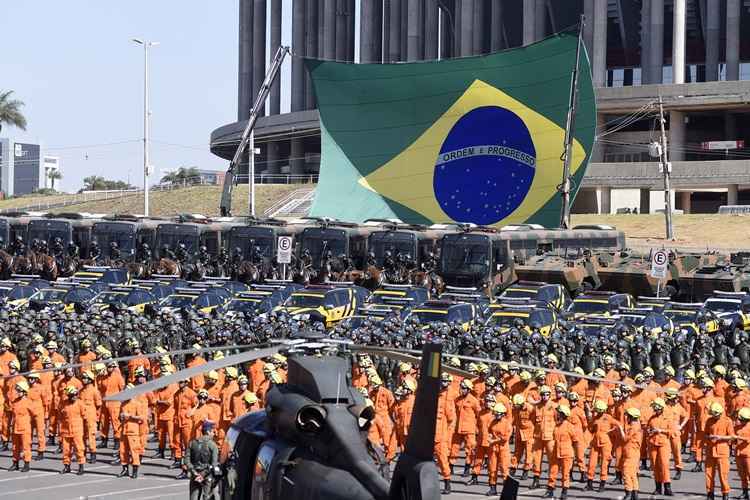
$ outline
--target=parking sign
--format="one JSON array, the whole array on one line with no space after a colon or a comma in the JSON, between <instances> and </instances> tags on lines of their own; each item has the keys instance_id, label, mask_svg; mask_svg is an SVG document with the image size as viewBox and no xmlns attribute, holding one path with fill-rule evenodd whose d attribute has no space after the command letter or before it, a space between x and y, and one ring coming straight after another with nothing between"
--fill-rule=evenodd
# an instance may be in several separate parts
<instances>
[{"instance_id":1,"label":"parking sign","mask_svg":"<svg viewBox=\"0 0 750 500\"><path fill-rule=\"evenodd\" d=\"M277 243L277 263L282 264L287 264L291 263L292 243L294 239L290 236L279 236Z\"/></svg>"},{"instance_id":2,"label":"parking sign","mask_svg":"<svg viewBox=\"0 0 750 500\"><path fill-rule=\"evenodd\" d=\"M651 276L654 278L661 279L666 278L668 261L668 255L667 250L661 249L652 253L651 266Z\"/></svg>"}]
</instances>

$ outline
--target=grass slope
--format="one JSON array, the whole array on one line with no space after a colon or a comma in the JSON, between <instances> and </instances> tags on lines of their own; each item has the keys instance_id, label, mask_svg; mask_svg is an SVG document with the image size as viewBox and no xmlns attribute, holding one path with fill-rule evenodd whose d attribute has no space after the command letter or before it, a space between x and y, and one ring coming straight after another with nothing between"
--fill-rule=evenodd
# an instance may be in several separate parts
<instances>
[{"instance_id":1,"label":"grass slope","mask_svg":"<svg viewBox=\"0 0 750 500\"><path fill-rule=\"evenodd\" d=\"M219 214L219 203L221 195L221 186L197 186L169 191L155 191L150 193L150 214L156 216L167 216L182 213L197 213L209 216ZM113 200L94 201L58 209L50 210L57 213L71 211L97 213L143 213L143 195L136 195ZM305 185L262 185L256 186L256 214L262 215L264 210L291 192ZM232 209L235 216L248 214L248 188L245 184L234 188Z\"/></svg>"},{"instance_id":2,"label":"grass slope","mask_svg":"<svg viewBox=\"0 0 750 500\"><path fill-rule=\"evenodd\" d=\"M572 225L589 224L610 224L624 231L630 246L648 246L693 247L714 249L721 248L750 248L750 239L748 235L750 228L750 217L712 214L699 214L673 215L673 222L676 241L672 242L665 241L665 218L664 214L642 215L586 215L572 215Z\"/></svg>"}]
</instances>

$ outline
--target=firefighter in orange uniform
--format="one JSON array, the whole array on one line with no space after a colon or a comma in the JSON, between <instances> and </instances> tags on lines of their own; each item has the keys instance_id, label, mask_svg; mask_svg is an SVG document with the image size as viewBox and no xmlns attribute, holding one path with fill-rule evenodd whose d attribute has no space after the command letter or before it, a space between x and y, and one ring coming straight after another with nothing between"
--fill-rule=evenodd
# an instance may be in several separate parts
<instances>
[{"instance_id":1,"label":"firefighter in orange uniform","mask_svg":"<svg viewBox=\"0 0 750 500\"><path fill-rule=\"evenodd\" d=\"M188 447L191 440L192 422L189 414L197 403L197 396L190 386L190 379L185 379L178 382L179 387L174 396L175 419L174 424L174 434L173 441L175 449L175 461L170 468L178 468L182 466L182 460L185 451ZM184 469L179 478L187 478L187 474Z\"/></svg>"},{"instance_id":2,"label":"firefighter in orange uniform","mask_svg":"<svg viewBox=\"0 0 750 500\"><path fill-rule=\"evenodd\" d=\"M396 453L396 438L394 434L393 423L391 419L391 410L396 401L392 392L385 387L382 380L378 374L374 370L368 373L367 378L370 384L370 392L369 396L375 410L375 419L373 422L378 429L379 435L383 442L383 448L385 451L386 459L392 460Z\"/></svg>"},{"instance_id":3,"label":"firefighter in orange uniform","mask_svg":"<svg viewBox=\"0 0 750 500\"><path fill-rule=\"evenodd\" d=\"M15 386L20 381L26 381L26 379L18 374L20 369L20 362L16 359L11 359L8 364L7 374L8 378L4 379L3 394L3 399L4 403L2 425L2 439L5 443L3 447L7 451L8 445L12 437L11 433L12 427L12 403L17 397Z\"/></svg>"},{"instance_id":4,"label":"firefighter in orange uniform","mask_svg":"<svg viewBox=\"0 0 750 500\"><path fill-rule=\"evenodd\" d=\"M653 410L653 414L649 420L647 426L647 431L649 438L650 461L656 485L655 495L673 496L671 488L669 466L670 453L671 449L670 442L670 436L673 431L674 427L673 423L670 419L670 415L665 413L666 402L661 398L655 398L651 404Z\"/></svg>"},{"instance_id":5,"label":"firefighter in orange uniform","mask_svg":"<svg viewBox=\"0 0 750 500\"><path fill-rule=\"evenodd\" d=\"M414 393L416 389L416 382L411 380L406 379L402 385L397 388L396 401L393 408L394 422L394 428L396 436L397 446L403 450L407 439L412 416L415 399Z\"/></svg>"},{"instance_id":6,"label":"firefighter in orange uniform","mask_svg":"<svg viewBox=\"0 0 750 500\"><path fill-rule=\"evenodd\" d=\"M253 410L247 410L246 402L246 398L248 395L252 395L252 399L256 402L253 404L257 406L258 399L256 394L249 390L250 379L244 375L240 375L237 382L238 388L232 395L230 406L230 411L232 420L250 411L255 411Z\"/></svg>"},{"instance_id":7,"label":"firefighter in orange uniform","mask_svg":"<svg viewBox=\"0 0 750 500\"><path fill-rule=\"evenodd\" d=\"M218 419L220 410L217 405L209 404L209 392L205 389L201 389L197 394L197 406L191 410L188 414L191 421L191 429L190 440L192 440L202 436L202 425L204 421L218 422Z\"/></svg>"},{"instance_id":8,"label":"firefighter in orange uniform","mask_svg":"<svg viewBox=\"0 0 750 500\"><path fill-rule=\"evenodd\" d=\"M593 413L589 420L589 427L593 436L592 440L588 466L586 490L589 491L593 490L593 482L597 466L601 459L600 476L600 480L598 490L600 492L604 490L604 486L608 476L608 470L611 459L612 445L610 434L617 429L618 424L610 414L606 413L608 406L605 401L596 399L593 405Z\"/></svg>"},{"instance_id":9,"label":"firefighter in orange uniform","mask_svg":"<svg viewBox=\"0 0 750 500\"><path fill-rule=\"evenodd\" d=\"M709 405L709 417L704 428L707 451L705 472L707 496L713 499L715 484L715 474L718 472L722 496L722 500L728 500L730 491L729 477L730 465L729 461L731 441L736 437L732 421L724 413L724 409L720 402L714 401Z\"/></svg>"},{"instance_id":10,"label":"firefighter in orange uniform","mask_svg":"<svg viewBox=\"0 0 750 500\"><path fill-rule=\"evenodd\" d=\"M167 447L171 450L173 460L176 456L176 446L174 438L175 432L174 426L175 420L175 395L179 388L177 384L173 383L155 391L156 415L156 430L158 438L158 447L157 456L160 458L165 458L165 451ZM161 376L168 376L173 372L172 365L160 363L160 372Z\"/></svg>"},{"instance_id":11,"label":"firefighter in orange uniform","mask_svg":"<svg viewBox=\"0 0 750 500\"><path fill-rule=\"evenodd\" d=\"M696 427L698 419L699 410L697 406L697 399L702 395L702 391L695 382L695 375L694 371L690 369L686 369L683 374L683 384L680 390L680 404L687 412L688 420L682 432L681 441L684 447L689 442L695 442Z\"/></svg>"},{"instance_id":12,"label":"firefighter in orange uniform","mask_svg":"<svg viewBox=\"0 0 750 500\"><path fill-rule=\"evenodd\" d=\"M725 378L727 373L727 369L722 365L715 365L712 369L714 376L714 381L715 385L714 390L714 395L719 398L724 399L729 388L729 385ZM724 403L722 400L722 406Z\"/></svg>"},{"instance_id":13,"label":"firefighter in orange uniform","mask_svg":"<svg viewBox=\"0 0 750 500\"><path fill-rule=\"evenodd\" d=\"M84 438L84 427L85 409L82 403L78 399L78 389L73 385L69 385L64 388L65 399L61 403L59 410L60 420L60 434L63 456L62 460L64 466L60 474L70 473L73 449L75 450L77 461L79 465L77 474L81 476L84 472L84 465L86 462Z\"/></svg>"},{"instance_id":14,"label":"firefighter in orange uniform","mask_svg":"<svg viewBox=\"0 0 750 500\"><path fill-rule=\"evenodd\" d=\"M472 468L471 480L466 485L477 485L480 472L485 459L489 459L491 452L489 427L494 418L493 410L497 402L495 396L490 393L486 393L484 401L484 406L478 416L477 421L478 432L477 437L477 445ZM503 403L506 408L510 408Z\"/></svg>"},{"instance_id":15,"label":"firefighter in orange uniform","mask_svg":"<svg viewBox=\"0 0 750 500\"><path fill-rule=\"evenodd\" d=\"M680 480L683 467L682 456L682 445L681 438L684 426L687 424L687 412L680 403L678 389L670 387L665 391L666 407L663 412L671 425L669 437L671 453L674 460L676 473L673 480Z\"/></svg>"},{"instance_id":16,"label":"firefighter in orange uniform","mask_svg":"<svg viewBox=\"0 0 750 500\"><path fill-rule=\"evenodd\" d=\"M574 444L578 437L578 433L569 420L571 413L570 409L567 405L559 404L556 409L556 426L554 430L554 436L553 440L554 446L552 455L550 457L550 472L547 485L546 498L553 498L558 475L561 474L561 478L562 490L560 499L565 500L570 486L570 479L574 458Z\"/></svg>"},{"instance_id":17,"label":"firefighter in orange uniform","mask_svg":"<svg viewBox=\"0 0 750 500\"><path fill-rule=\"evenodd\" d=\"M150 363L148 359L142 355L140 344L136 340L132 340L128 342L128 344L132 351L134 358L128 361L127 366L128 377L127 382L134 383L136 379L136 370L140 367L146 372L148 372L150 368Z\"/></svg>"},{"instance_id":18,"label":"firefighter in orange uniform","mask_svg":"<svg viewBox=\"0 0 750 500\"><path fill-rule=\"evenodd\" d=\"M260 410L260 401L254 393L246 390L242 397L242 401L244 405L244 413L239 413L242 414Z\"/></svg>"},{"instance_id":19,"label":"firefighter in orange uniform","mask_svg":"<svg viewBox=\"0 0 750 500\"><path fill-rule=\"evenodd\" d=\"M640 422L640 410L632 406L625 409L625 416L626 422L620 429L623 446L622 464L624 489L626 494L624 500L638 500L639 486L638 474L643 434Z\"/></svg>"},{"instance_id":20,"label":"firefighter in orange uniform","mask_svg":"<svg viewBox=\"0 0 750 500\"><path fill-rule=\"evenodd\" d=\"M552 462L554 447L554 431L556 424L556 405L551 398L551 388L543 384L539 390L540 400L535 406L533 415L534 421L533 467L533 479L531 488L534 489L539 487L542 465L542 459L543 455L547 457L548 462Z\"/></svg>"},{"instance_id":21,"label":"firefighter in orange uniform","mask_svg":"<svg viewBox=\"0 0 750 500\"><path fill-rule=\"evenodd\" d=\"M37 435L37 453L36 460L42 460L46 451L46 424L47 412L49 407L51 394L47 392L40 382L41 377L39 373L32 372L27 377L28 383L30 388L28 392L28 398L32 408L32 419L31 423L32 429Z\"/></svg>"},{"instance_id":22,"label":"firefighter in orange uniform","mask_svg":"<svg viewBox=\"0 0 750 500\"><path fill-rule=\"evenodd\" d=\"M105 401L102 412L103 414L102 423L100 431L102 436L101 447L105 449L108 445L108 439L110 427L112 428L112 432L115 443L115 449L119 449L120 433L120 414L121 402L117 401ZM106 365L107 374L99 379L99 383L102 390L101 394L104 399L120 392L125 388L125 382L115 361L109 360Z\"/></svg>"},{"instance_id":23,"label":"firefighter in orange uniform","mask_svg":"<svg viewBox=\"0 0 750 500\"><path fill-rule=\"evenodd\" d=\"M247 370L247 376L249 383L249 391L256 392L261 383L264 379L263 369L265 362L261 359L255 359L250 365ZM366 384L366 374L365 376L365 386Z\"/></svg>"},{"instance_id":24,"label":"firefighter in orange uniform","mask_svg":"<svg viewBox=\"0 0 750 500\"><path fill-rule=\"evenodd\" d=\"M571 377L569 385L569 392L575 392L586 401L586 395L588 388L588 380L580 377ZM585 374L582 368L578 366L574 368L573 372L579 375L585 375Z\"/></svg>"},{"instance_id":25,"label":"firefighter in orange uniform","mask_svg":"<svg viewBox=\"0 0 750 500\"><path fill-rule=\"evenodd\" d=\"M21 470L24 472L29 472L32 455L32 427L31 423L34 416L34 409L28 397L29 387L28 383L23 380L19 380L15 385L15 399L10 402L13 419L12 439L13 449L13 462L9 470L19 470L19 460L23 460L23 466Z\"/></svg>"},{"instance_id":26,"label":"firefighter in orange uniform","mask_svg":"<svg viewBox=\"0 0 750 500\"><path fill-rule=\"evenodd\" d=\"M187 354L186 368L190 368L206 364L206 361L198 352ZM203 388L205 382L203 374L198 374L190 378L191 389L196 392ZM197 351L202 349L202 345L196 343L191 347Z\"/></svg>"},{"instance_id":27,"label":"firefighter in orange uniform","mask_svg":"<svg viewBox=\"0 0 750 500\"><path fill-rule=\"evenodd\" d=\"M731 418L736 418L740 408L746 407L750 407L750 391L748 391L746 380L740 377L733 378L733 380L727 395L726 401L727 405L727 415Z\"/></svg>"},{"instance_id":28,"label":"firefighter in orange uniform","mask_svg":"<svg viewBox=\"0 0 750 500\"><path fill-rule=\"evenodd\" d=\"M438 399L437 416L435 436L434 450L437 461L438 468L443 480L443 486L442 494L451 494L451 470L449 460L449 452L452 436L452 431L456 418L455 403L452 397L449 389L452 381L452 376L445 372L441 374L441 388Z\"/></svg>"},{"instance_id":29,"label":"firefighter in orange uniform","mask_svg":"<svg viewBox=\"0 0 750 500\"><path fill-rule=\"evenodd\" d=\"M122 469L117 477L125 477L129 475L133 479L138 478L138 470L141 463L141 450L142 446L141 433L141 425L147 420L147 414L144 408L143 402L134 397L133 399L123 402L120 411L121 431L121 435L119 452ZM131 382L125 386L129 389L135 387ZM128 469L132 465L132 472Z\"/></svg>"},{"instance_id":30,"label":"firefighter in orange uniform","mask_svg":"<svg viewBox=\"0 0 750 500\"><path fill-rule=\"evenodd\" d=\"M488 481L490 489L485 495L490 496L497 495L497 485L498 475L504 480L509 476L511 463L510 442L513 433L512 418L508 416L508 410L503 403L496 403L492 410L493 418L489 426L489 437L490 449L488 469Z\"/></svg>"},{"instance_id":31,"label":"firefighter in orange uniform","mask_svg":"<svg viewBox=\"0 0 750 500\"><path fill-rule=\"evenodd\" d=\"M551 387L555 387L558 383L567 384L565 376L561 373L550 372L546 372L545 377L544 385ZM551 353L546 356L546 363L547 367L551 370L557 370L558 360L557 356Z\"/></svg>"},{"instance_id":32,"label":"firefighter in orange uniform","mask_svg":"<svg viewBox=\"0 0 750 500\"><path fill-rule=\"evenodd\" d=\"M745 406L737 410L738 425L734 428L737 436L736 451L736 460L738 472L741 481L742 493L739 500L750 500L750 497L748 489L750 485L750 407Z\"/></svg>"},{"instance_id":33,"label":"firefighter in orange uniform","mask_svg":"<svg viewBox=\"0 0 750 500\"><path fill-rule=\"evenodd\" d=\"M238 375L238 370L234 367L227 367L225 370L225 380L220 392L221 396L221 412L217 435L217 440L222 443L233 419L231 408L232 396L238 389L238 385L237 381Z\"/></svg>"},{"instance_id":34,"label":"firefighter in orange uniform","mask_svg":"<svg viewBox=\"0 0 750 500\"><path fill-rule=\"evenodd\" d=\"M219 418L221 413L221 387L219 384L220 376L217 370L210 370L205 376L205 384L203 388L208 394L208 399L207 404L212 407L211 411L218 416L214 419L211 419L215 424L219 422Z\"/></svg>"},{"instance_id":35,"label":"firefighter in orange uniform","mask_svg":"<svg viewBox=\"0 0 750 500\"><path fill-rule=\"evenodd\" d=\"M692 471L697 472L702 471L704 449L707 445L706 438L706 426L710 416L710 408L713 403L717 403L721 404L721 399L716 397L713 392L714 383L710 378L702 377L699 382L702 392L701 396L696 399L696 407L698 411L695 438L693 444L693 449L695 456L696 464Z\"/></svg>"},{"instance_id":36,"label":"firefighter in orange uniform","mask_svg":"<svg viewBox=\"0 0 750 500\"><path fill-rule=\"evenodd\" d=\"M97 356L96 352L91 350L92 345L90 339L84 338L80 344L80 353L76 356L75 361L76 364L82 364L82 366L78 369L82 372L90 369L92 363L96 360Z\"/></svg>"},{"instance_id":37,"label":"firefighter in orange uniform","mask_svg":"<svg viewBox=\"0 0 750 500\"><path fill-rule=\"evenodd\" d=\"M533 461L534 429L533 412L533 406L527 402L524 395L519 393L513 396L513 415L515 434L515 449L511 464L511 470L514 474L522 459L524 460L524 469L521 479L526 480Z\"/></svg>"},{"instance_id":38,"label":"firefighter in orange uniform","mask_svg":"<svg viewBox=\"0 0 750 500\"><path fill-rule=\"evenodd\" d=\"M58 348L57 342L53 341L49 341L45 346L48 352L47 356L48 355L54 363L67 364L67 359L59 353L57 352Z\"/></svg>"},{"instance_id":39,"label":"firefighter in orange uniform","mask_svg":"<svg viewBox=\"0 0 750 500\"><path fill-rule=\"evenodd\" d=\"M79 395L79 399L85 410L84 425L84 435L90 455L89 459L90 463L96 463L97 457L97 447L96 438L98 419L98 413L102 406L102 399L98 389L95 383L95 375L89 370L84 370L82 374L83 387L80 391Z\"/></svg>"},{"instance_id":40,"label":"firefighter in orange uniform","mask_svg":"<svg viewBox=\"0 0 750 500\"><path fill-rule=\"evenodd\" d=\"M453 435L450 459L452 467L458 457L462 444L465 449L466 462L463 475L468 476L470 472L470 467L473 462L476 449L477 433L477 419L481 409L480 403L472 393L473 388L473 384L471 380L465 379L460 383L460 396L455 400L456 410L457 426Z\"/></svg>"},{"instance_id":41,"label":"firefighter in orange uniform","mask_svg":"<svg viewBox=\"0 0 750 500\"><path fill-rule=\"evenodd\" d=\"M577 439L573 441L575 456L575 463L580 473L580 480L582 483L585 479L586 466L585 461L585 452L591 439L586 440L588 433L588 421L584 410L580 404L580 395L576 392L569 392L567 398L570 404L570 410L571 414L568 418L569 422L575 430Z\"/></svg>"}]
</instances>

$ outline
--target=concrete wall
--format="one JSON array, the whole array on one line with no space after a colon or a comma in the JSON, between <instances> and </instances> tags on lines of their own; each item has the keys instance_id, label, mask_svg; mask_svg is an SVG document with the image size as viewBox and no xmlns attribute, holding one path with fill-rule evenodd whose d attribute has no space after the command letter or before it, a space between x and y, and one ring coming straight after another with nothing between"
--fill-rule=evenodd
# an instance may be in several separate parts
<instances>
[{"instance_id":1,"label":"concrete wall","mask_svg":"<svg viewBox=\"0 0 750 500\"><path fill-rule=\"evenodd\" d=\"M632 211L636 207L640 213L640 189L635 188L633 189L612 189L610 197L610 213L616 214L618 210L628 208Z\"/></svg>"},{"instance_id":2,"label":"concrete wall","mask_svg":"<svg viewBox=\"0 0 750 500\"><path fill-rule=\"evenodd\" d=\"M664 190L651 190L650 193L650 213L659 213L659 211L663 211L665 207L664 198ZM673 189L670 194L673 211L676 203L675 196L675 192Z\"/></svg>"}]
</instances>

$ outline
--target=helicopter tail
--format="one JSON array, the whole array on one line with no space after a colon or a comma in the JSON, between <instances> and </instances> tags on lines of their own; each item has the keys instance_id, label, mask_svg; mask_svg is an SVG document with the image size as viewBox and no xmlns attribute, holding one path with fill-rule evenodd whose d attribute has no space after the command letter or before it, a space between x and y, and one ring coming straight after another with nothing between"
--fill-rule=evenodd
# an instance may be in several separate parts
<instances>
[{"instance_id":1,"label":"helicopter tail","mask_svg":"<svg viewBox=\"0 0 750 500\"><path fill-rule=\"evenodd\" d=\"M405 448L396 465L390 487L389 496L390 500L431 500L440 498L438 471L433 461L433 455L442 364L441 357L442 344L424 344L420 368L420 379L415 399L410 429Z\"/></svg>"}]
</instances>

